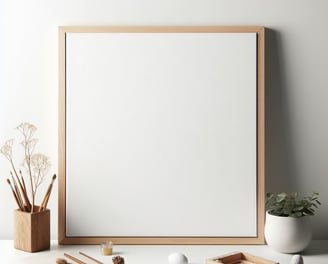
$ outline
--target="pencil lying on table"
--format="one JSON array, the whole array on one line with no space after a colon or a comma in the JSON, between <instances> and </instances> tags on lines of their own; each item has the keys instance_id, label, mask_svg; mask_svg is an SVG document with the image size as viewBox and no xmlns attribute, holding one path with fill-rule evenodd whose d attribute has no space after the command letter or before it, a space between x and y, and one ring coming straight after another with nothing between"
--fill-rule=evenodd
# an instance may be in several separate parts
<instances>
[{"instance_id":1,"label":"pencil lying on table","mask_svg":"<svg viewBox=\"0 0 328 264\"><path fill-rule=\"evenodd\" d=\"M52 180L49 186L42 202L40 206L39 211L40 212L46 209L48 201L49 201L50 195L52 190L53 184L56 178L56 174L54 174L52 178Z\"/></svg>"}]
</instances>

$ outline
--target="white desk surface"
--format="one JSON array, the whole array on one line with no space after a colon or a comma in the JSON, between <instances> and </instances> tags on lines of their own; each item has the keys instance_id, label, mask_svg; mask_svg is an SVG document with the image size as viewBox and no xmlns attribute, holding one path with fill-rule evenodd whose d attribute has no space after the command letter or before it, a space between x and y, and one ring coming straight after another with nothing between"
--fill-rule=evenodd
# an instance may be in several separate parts
<instances>
[{"instance_id":1,"label":"white desk surface","mask_svg":"<svg viewBox=\"0 0 328 264\"><path fill-rule=\"evenodd\" d=\"M245 252L275 261L281 264L289 264L293 254L283 254L272 251L269 247L262 245L198 245L194 246L182 245L114 245L113 251L113 255L120 255L124 257L126 264L168 264L167 256L171 253L176 252L180 252L186 255L189 260L189 264L205 264L206 259L237 251ZM79 258L89 264L95 263L78 254L81 251L93 257L102 261L106 264L111 264L111 256L102 256L100 252L100 246L94 245L72 245L66 246L58 245L56 241L52 241L50 250L34 253L29 253L14 249L13 240L0 240L0 264L16 264L25 263L37 264L56 263L56 258L63 258L65 252ZM302 253L305 264L328 264L328 240L317 240L312 242L308 249ZM70 260L69 263L75 263Z\"/></svg>"}]
</instances>

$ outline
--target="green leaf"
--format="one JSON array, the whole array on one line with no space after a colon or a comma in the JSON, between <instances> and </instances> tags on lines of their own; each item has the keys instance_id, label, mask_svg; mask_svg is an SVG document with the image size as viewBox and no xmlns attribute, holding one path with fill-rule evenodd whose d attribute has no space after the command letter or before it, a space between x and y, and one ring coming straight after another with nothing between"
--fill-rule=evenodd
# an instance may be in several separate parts
<instances>
[{"instance_id":1,"label":"green leaf","mask_svg":"<svg viewBox=\"0 0 328 264\"><path fill-rule=\"evenodd\" d=\"M277 195L277 199L276 200L278 203L281 202L286 199L287 195L286 193L280 193L278 194Z\"/></svg>"},{"instance_id":2,"label":"green leaf","mask_svg":"<svg viewBox=\"0 0 328 264\"><path fill-rule=\"evenodd\" d=\"M298 193L297 192L293 192L289 195L294 199L296 199L298 197Z\"/></svg>"},{"instance_id":3,"label":"green leaf","mask_svg":"<svg viewBox=\"0 0 328 264\"><path fill-rule=\"evenodd\" d=\"M299 207L295 207L294 210L295 211L302 211L304 208L304 206L297 206Z\"/></svg>"},{"instance_id":4,"label":"green leaf","mask_svg":"<svg viewBox=\"0 0 328 264\"><path fill-rule=\"evenodd\" d=\"M272 193L267 193L266 195L266 199L269 200L271 200L274 196L274 194Z\"/></svg>"},{"instance_id":5,"label":"green leaf","mask_svg":"<svg viewBox=\"0 0 328 264\"><path fill-rule=\"evenodd\" d=\"M303 216L304 215L300 212L297 212L292 214L289 216L298 218Z\"/></svg>"}]
</instances>

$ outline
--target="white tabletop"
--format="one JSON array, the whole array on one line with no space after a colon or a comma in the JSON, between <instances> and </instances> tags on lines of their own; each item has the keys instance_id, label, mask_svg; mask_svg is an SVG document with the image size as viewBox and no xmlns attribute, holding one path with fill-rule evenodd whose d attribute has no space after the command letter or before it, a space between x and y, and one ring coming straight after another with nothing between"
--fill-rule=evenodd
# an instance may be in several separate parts
<instances>
[{"instance_id":1,"label":"white tabletop","mask_svg":"<svg viewBox=\"0 0 328 264\"><path fill-rule=\"evenodd\" d=\"M283 254L272 251L269 247L262 245L198 245L194 246L184 245L114 245L113 251L113 255L119 255L125 258L125 264L168 264L167 256L174 252L179 252L185 254L188 258L190 264L204 264L207 258L219 256L238 251L245 252L284 264L289 264L293 254ZM34 253L29 253L14 249L12 240L0 240L0 264L16 264L25 263L37 264L56 263L56 258L64 258L64 252L77 257L87 263L96 263L87 259L77 252L81 251L101 261L106 264L111 264L112 256L101 256L100 246L94 245L72 245L66 246L58 245L56 241L52 241L50 250ZM312 242L308 249L302 254L305 264L328 264L328 240L317 240ZM70 260L69 263L75 263Z\"/></svg>"}]
</instances>

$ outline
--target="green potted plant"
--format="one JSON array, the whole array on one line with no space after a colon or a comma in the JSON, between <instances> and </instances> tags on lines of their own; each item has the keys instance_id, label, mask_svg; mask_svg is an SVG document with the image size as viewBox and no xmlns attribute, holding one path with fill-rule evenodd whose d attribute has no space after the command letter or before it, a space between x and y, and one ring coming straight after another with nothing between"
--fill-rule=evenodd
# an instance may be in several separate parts
<instances>
[{"instance_id":1,"label":"green potted plant","mask_svg":"<svg viewBox=\"0 0 328 264\"><path fill-rule=\"evenodd\" d=\"M274 193L267 193L266 198L266 209L265 238L268 245L275 250L282 253L294 253L302 251L308 246L312 238L312 230L309 216L314 215L316 210L321 203L318 198L320 193L314 192L311 195L300 198L297 192L293 192L289 194L285 193L272 194Z\"/></svg>"}]
</instances>

